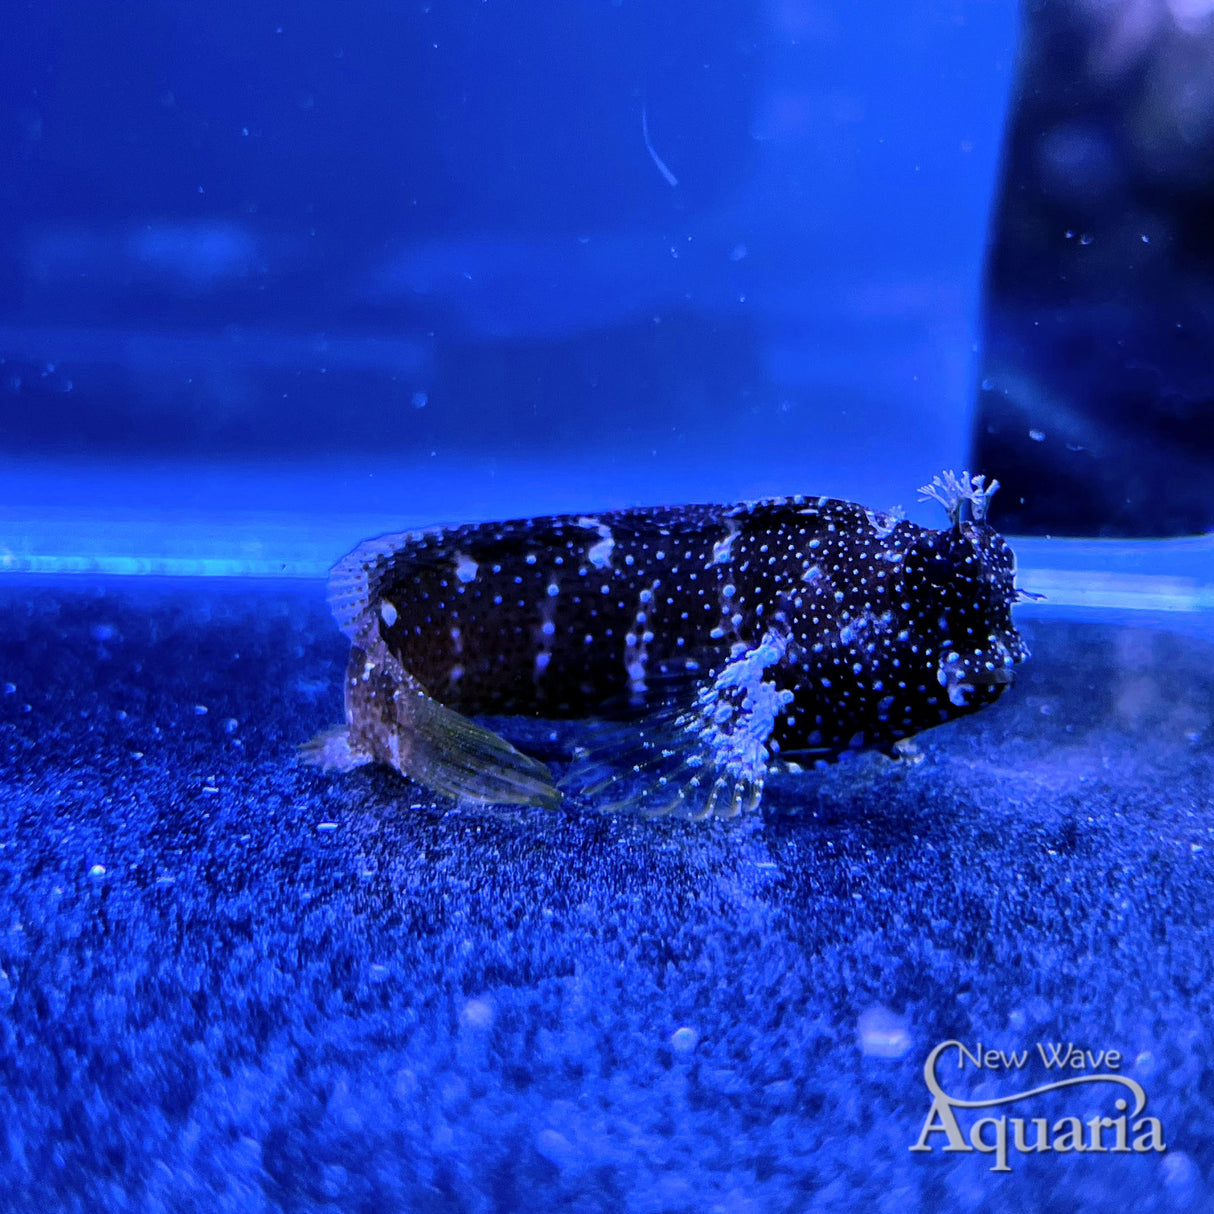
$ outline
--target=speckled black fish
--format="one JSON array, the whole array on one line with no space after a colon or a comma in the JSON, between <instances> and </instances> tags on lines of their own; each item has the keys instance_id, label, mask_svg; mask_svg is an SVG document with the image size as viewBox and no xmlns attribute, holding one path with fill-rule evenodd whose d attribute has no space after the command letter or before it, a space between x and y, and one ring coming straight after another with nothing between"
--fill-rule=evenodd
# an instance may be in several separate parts
<instances>
[{"instance_id":1,"label":"speckled black fish","mask_svg":"<svg viewBox=\"0 0 1214 1214\"><path fill-rule=\"evenodd\" d=\"M1013 680L1013 666L1028 656L1009 611L1017 597L1011 548L984 520L995 483L949 473L922 491L947 507L950 525L936 531L842 500L798 496L738 504L633 509L410 532L365 542L335 566L330 597L337 620L352 644L345 686L346 726L321 735L304 749L310 761L338 770L377 760L443 794L485 801L553 805L561 799L548 768L468 717L494 715L620 718L613 754L582 753L561 787L650 812L730 815L757 805L770 764L832 760L847 750L875 748L890 752L901 739L993 703Z\"/></svg>"}]
</instances>

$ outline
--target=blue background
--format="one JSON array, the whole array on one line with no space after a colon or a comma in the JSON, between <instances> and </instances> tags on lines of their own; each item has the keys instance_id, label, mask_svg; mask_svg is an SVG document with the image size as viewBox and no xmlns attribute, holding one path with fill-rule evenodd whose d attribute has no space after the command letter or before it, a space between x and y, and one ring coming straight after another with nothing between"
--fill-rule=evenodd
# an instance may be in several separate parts
<instances>
[{"instance_id":1,"label":"blue background","mask_svg":"<svg viewBox=\"0 0 1214 1214\"><path fill-rule=\"evenodd\" d=\"M54 507L83 504L91 553L125 553L116 505L132 502L152 532L188 504L217 521L198 556L240 562L222 538L233 512L280 507L303 536L315 534L308 510L359 514L346 530L428 520L795 491L831 493L914 509L915 486L966 457L977 372L979 286L1016 44L1011 0L857 6L808 3L487 3L227 6L139 1L113 9L81 3L19 6L2 50L4 170L0 175L0 415L12 468L3 505L35 514L44 534ZM54 534L24 567L52 567L82 541ZM159 568L182 553L169 537L143 543ZM326 534L310 568L339 556L343 541Z\"/></svg>"}]
</instances>

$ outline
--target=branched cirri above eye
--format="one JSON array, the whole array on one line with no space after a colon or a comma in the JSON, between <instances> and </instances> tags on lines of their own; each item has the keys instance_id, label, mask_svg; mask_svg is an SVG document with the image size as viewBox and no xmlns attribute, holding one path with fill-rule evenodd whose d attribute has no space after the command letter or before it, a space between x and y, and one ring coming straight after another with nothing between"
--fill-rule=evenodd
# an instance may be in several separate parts
<instances>
[{"instance_id":1,"label":"branched cirri above eye","mask_svg":"<svg viewBox=\"0 0 1214 1214\"><path fill-rule=\"evenodd\" d=\"M986 487L984 474L972 476L964 470L959 477L952 470L946 470L942 474L935 476L930 484L919 487L920 501L935 500L945 508L951 525L955 525L960 521L964 505L969 502L975 523L985 521L988 512L990 499L999 487L999 482L995 479Z\"/></svg>"}]
</instances>

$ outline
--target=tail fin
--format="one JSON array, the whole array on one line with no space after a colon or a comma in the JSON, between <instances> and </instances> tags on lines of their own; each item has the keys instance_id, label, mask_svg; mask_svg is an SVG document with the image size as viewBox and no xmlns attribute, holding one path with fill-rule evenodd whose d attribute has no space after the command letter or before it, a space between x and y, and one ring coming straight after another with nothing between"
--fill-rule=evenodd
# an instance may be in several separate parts
<instances>
[{"instance_id":1,"label":"tail fin","mask_svg":"<svg viewBox=\"0 0 1214 1214\"><path fill-rule=\"evenodd\" d=\"M296 749L300 763L319 768L326 773L333 772L344 773L371 762L371 755L357 751L351 745L349 729L344 726L336 726L322 731Z\"/></svg>"}]
</instances>

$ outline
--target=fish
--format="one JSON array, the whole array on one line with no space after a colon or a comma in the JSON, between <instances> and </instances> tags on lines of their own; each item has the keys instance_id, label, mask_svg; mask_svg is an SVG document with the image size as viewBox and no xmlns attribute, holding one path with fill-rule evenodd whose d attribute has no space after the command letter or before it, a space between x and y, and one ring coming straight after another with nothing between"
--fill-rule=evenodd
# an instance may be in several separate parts
<instances>
[{"instance_id":1,"label":"fish","mask_svg":"<svg viewBox=\"0 0 1214 1214\"><path fill-rule=\"evenodd\" d=\"M833 762L850 751L877 750L896 757L918 733L993 704L1014 683L1014 668L1030 655L1012 620L1011 606L1026 594L1015 586L1015 554L986 518L998 482L945 471L919 492L944 507L949 525L937 530L843 499L794 495L732 504L634 508L408 531L362 542L332 569L328 597L336 620L351 644L344 685L345 724L322 732L301 750L304 761L333 772L378 762L441 795L472 802L556 807L566 796L604 808L693 818L728 817L757 809L770 773ZM598 724L598 733L574 749L561 776L486 722L519 717Z\"/></svg>"}]
</instances>

